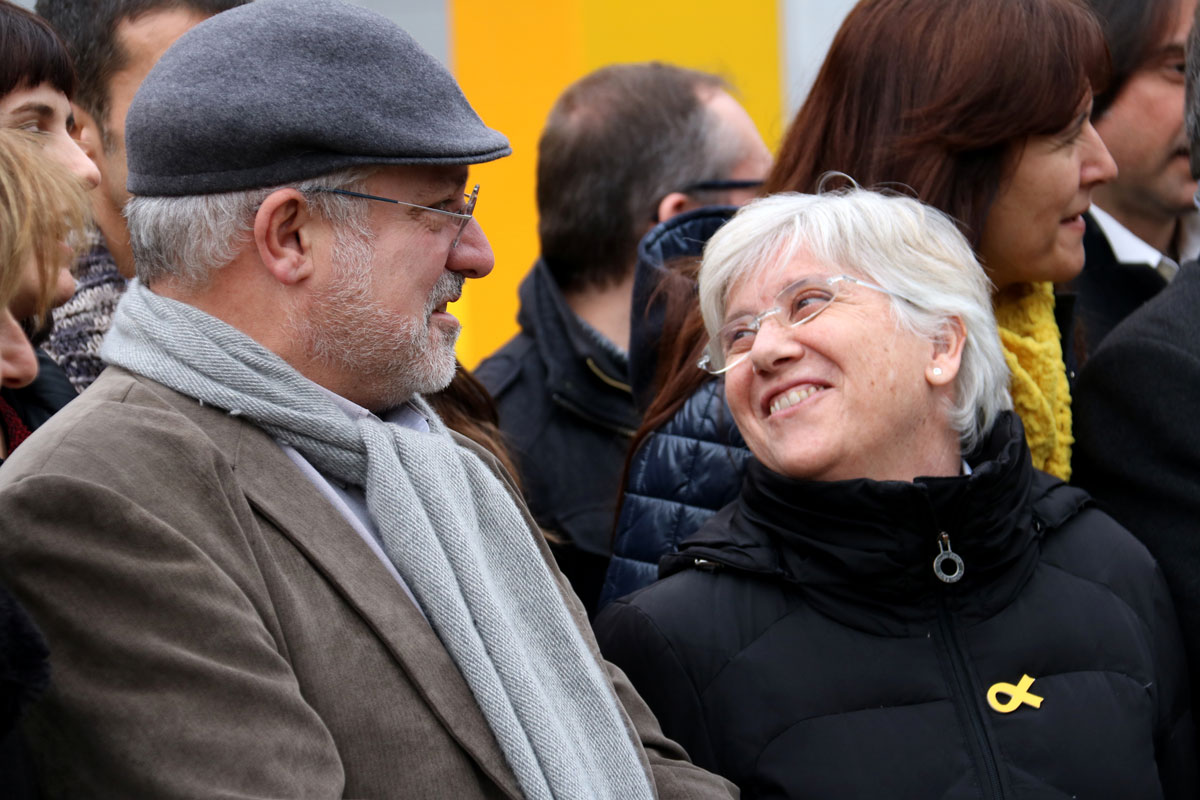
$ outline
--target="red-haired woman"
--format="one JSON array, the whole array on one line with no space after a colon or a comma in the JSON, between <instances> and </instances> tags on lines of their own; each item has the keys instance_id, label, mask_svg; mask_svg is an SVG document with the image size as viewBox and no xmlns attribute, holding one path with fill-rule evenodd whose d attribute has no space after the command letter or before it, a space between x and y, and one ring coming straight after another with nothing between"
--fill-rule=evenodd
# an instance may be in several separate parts
<instances>
[{"instance_id":1,"label":"red-haired woman","mask_svg":"<svg viewBox=\"0 0 1200 800\"><path fill-rule=\"evenodd\" d=\"M1090 122L1093 89L1104 88L1109 57L1098 22L1083 4L1070 0L867 0L852 10L835 39L809 97L790 128L765 191L815 191L825 172L845 172L862 186L895 186L957 219L995 285L993 301L1013 378L1010 388L1027 433L1035 466L1066 480L1070 469L1071 422L1069 397L1051 285L1073 279L1083 269L1083 213L1090 206L1091 189L1115 177L1115 165Z\"/></svg>"}]
</instances>

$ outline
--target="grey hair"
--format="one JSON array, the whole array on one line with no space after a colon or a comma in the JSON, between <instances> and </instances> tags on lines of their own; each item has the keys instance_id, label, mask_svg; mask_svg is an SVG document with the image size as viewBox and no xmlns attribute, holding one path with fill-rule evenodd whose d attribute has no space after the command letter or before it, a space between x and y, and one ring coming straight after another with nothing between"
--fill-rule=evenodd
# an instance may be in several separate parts
<instances>
[{"instance_id":1,"label":"grey hair","mask_svg":"<svg viewBox=\"0 0 1200 800\"><path fill-rule=\"evenodd\" d=\"M1012 409L1008 370L991 304L992 286L969 245L950 217L913 199L854 187L816 195L783 193L756 200L739 211L706 245L699 275L700 306L709 336L714 336L724 323L728 296L734 288L773 269L784 267L802 253L834 269L873 282L896 295L890 305L898 325L932 342L939 340L951 318L960 318L965 329L965 344L947 420L958 434L964 454L973 451L987 435L1000 411Z\"/></svg>"},{"instance_id":2,"label":"grey hair","mask_svg":"<svg viewBox=\"0 0 1200 800\"><path fill-rule=\"evenodd\" d=\"M340 229L367 239L371 238L367 222L367 201L334 194L315 192L319 188L361 190L375 169L356 167L295 183L253 190L175 197L132 197L125 208L137 277L146 284L161 278L173 278L190 287L203 286L210 280L214 272L231 261L252 235L255 212L268 195L280 189L292 188L305 193L310 208Z\"/></svg>"}]
</instances>

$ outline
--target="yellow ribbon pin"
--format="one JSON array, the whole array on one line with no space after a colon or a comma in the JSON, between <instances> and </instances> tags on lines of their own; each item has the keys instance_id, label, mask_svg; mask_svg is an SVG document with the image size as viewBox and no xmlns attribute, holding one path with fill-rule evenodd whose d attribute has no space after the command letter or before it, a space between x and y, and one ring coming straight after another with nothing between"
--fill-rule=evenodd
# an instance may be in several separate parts
<instances>
[{"instance_id":1,"label":"yellow ribbon pin","mask_svg":"<svg viewBox=\"0 0 1200 800\"><path fill-rule=\"evenodd\" d=\"M1016 686L1009 683L999 682L991 686L987 694L988 702L992 709L1000 713L1011 713L1023 704L1028 704L1035 708L1040 708L1043 698L1028 691L1036 679L1024 674ZM998 698L1002 693L1010 698L1004 703L999 702Z\"/></svg>"}]
</instances>

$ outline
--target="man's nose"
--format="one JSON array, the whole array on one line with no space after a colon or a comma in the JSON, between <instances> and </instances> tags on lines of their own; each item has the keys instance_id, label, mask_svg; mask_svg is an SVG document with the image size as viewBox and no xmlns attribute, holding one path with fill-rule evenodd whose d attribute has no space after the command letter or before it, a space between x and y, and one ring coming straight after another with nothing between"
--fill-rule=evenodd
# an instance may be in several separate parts
<instances>
[{"instance_id":1,"label":"man's nose","mask_svg":"<svg viewBox=\"0 0 1200 800\"><path fill-rule=\"evenodd\" d=\"M469 278L480 278L486 276L493 269L495 258L489 242L477 219L472 219L463 231L456 247L451 248L447 261L446 268L452 271L460 273Z\"/></svg>"}]
</instances>

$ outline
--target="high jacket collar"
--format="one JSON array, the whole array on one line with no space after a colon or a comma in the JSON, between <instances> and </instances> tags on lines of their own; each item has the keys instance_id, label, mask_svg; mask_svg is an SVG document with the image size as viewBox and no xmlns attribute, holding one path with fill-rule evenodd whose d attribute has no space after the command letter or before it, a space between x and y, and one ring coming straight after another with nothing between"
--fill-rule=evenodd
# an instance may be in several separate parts
<instances>
[{"instance_id":1,"label":"high jacket collar","mask_svg":"<svg viewBox=\"0 0 1200 800\"><path fill-rule=\"evenodd\" d=\"M640 423L628 383L628 366L625 360L597 339L598 334L588 328L569 307L544 260L539 260L519 287L520 308L517 319L523 331L533 338L546 371L546 390L564 401L567 406L603 425L631 436Z\"/></svg>"},{"instance_id":2,"label":"high jacket collar","mask_svg":"<svg viewBox=\"0 0 1200 800\"><path fill-rule=\"evenodd\" d=\"M925 628L943 601L957 614L984 619L1011 601L1036 564L1040 525L1034 524L1031 500L1035 476L1019 419L1010 412L999 417L987 442L970 459L972 475L946 478L917 478L914 482L858 480L824 482L789 479L752 460L739 499L687 542L675 569L699 558L796 584L816 608L850 625L883 634L909 633ZM940 582L932 569L941 533L948 534L951 547L964 561L963 578L953 585Z\"/></svg>"},{"instance_id":3,"label":"high jacket collar","mask_svg":"<svg viewBox=\"0 0 1200 800\"><path fill-rule=\"evenodd\" d=\"M731 206L706 206L673 217L655 226L640 240L634 278L629 358L630 383L637 407L643 414L655 398L659 350L665 322L666 300L659 290L661 282L677 268L680 261L699 261L704 246L714 233L733 216L737 209Z\"/></svg>"}]
</instances>

